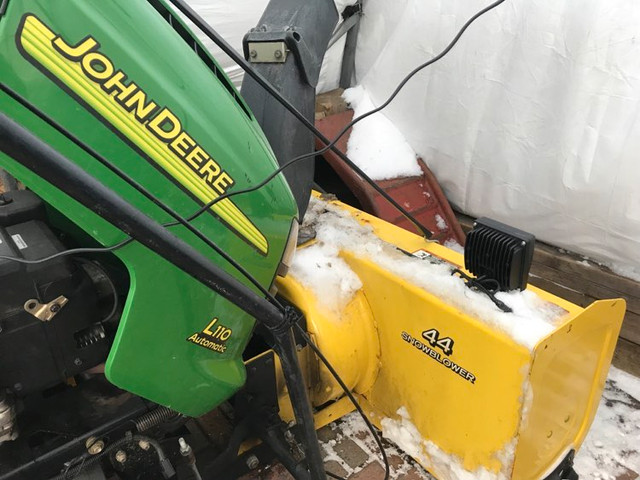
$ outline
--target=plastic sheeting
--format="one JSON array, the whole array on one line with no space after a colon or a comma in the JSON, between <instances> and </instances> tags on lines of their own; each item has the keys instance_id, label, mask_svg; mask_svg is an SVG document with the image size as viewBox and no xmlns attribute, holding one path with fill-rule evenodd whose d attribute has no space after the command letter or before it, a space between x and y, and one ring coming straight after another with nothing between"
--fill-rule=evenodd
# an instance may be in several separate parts
<instances>
[{"instance_id":1,"label":"plastic sheeting","mask_svg":"<svg viewBox=\"0 0 640 480\"><path fill-rule=\"evenodd\" d=\"M269 0L187 0L191 7L208 23L221 34L224 39L239 52L242 53L242 40L247 32L257 24ZM339 41L330 48L325 58L321 72L317 92L327 91L337 88L339 79L343 51L346 37L342 37ZM209 39L189 22L188 22L205 46L209 49L235 85L239 88L242 82L244 72ZM353 4L357 0L334 0L338 11L342 12L346 6Z\"/></svg>"},{"instance_id":2,"label":"plastic sheeting","mask_svg":"<svg viewBox=\"0 0 640 480\"><path fill-rule=\"evenodd\" d=\"M268 0L187 0L187 3L231 45L239 52L242 53L242 40L244 36L251 28L255 27L268 3ZM190 24L204 45L208 48L236 86L240 86L243 76L243 71L208 38Z\"/></svg>"},{"instance_id":3,"label":"plastic sheeting","mask_svg":"<svg viewBox=\"0 0 640 480\"><path fill-rule=\"evenodd\" d=\"M540 239L602 261L640 268L640 3L633 0L583 0L579 2L559 2L552 0L509 0L474 23L446 58L416 76L385 112L436 174L449 199L462 211L475 216L490 216L534 233ZM366 0L356 59L356 79L366 88L375 104L380 104L406 73L442 50L465 21L490 1L463 0Z\"/></svg>"}]
</instances>

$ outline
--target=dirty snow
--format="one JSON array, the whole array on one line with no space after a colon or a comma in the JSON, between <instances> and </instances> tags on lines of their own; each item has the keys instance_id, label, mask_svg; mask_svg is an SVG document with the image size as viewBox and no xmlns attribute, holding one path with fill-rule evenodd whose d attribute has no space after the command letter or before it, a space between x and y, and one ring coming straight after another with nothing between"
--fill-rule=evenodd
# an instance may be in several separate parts
<instances>
[{"instance_id":1,"label":"dirty snow","mask_svg":"<svg viewBox=\"0 0 640 480\"><path fill-rule=\"evenodd\" d=\"M338 314L353 296L362 286L360 279L350 268L344 260L339 257L337 247L329 243L319 242L308 247L297 251L289 273L306 287L311 289L316 297L334 314Z\"/></svg>"},{"instance_id":2,"label":"dirty snow","mask_svg":"<svg viewBox=\"0 0 640 480\"><path fill-rule=\"evenodd\" d=\"M615 480L630 471L640 474L640 379L612 366L597 413L590 431L576 457L575 468L582 480ZM636 478L632 475L624 478Z\"/></svg>"},{"instance_id":3,"label":"dirty snow","mask_svg":"<svg viewBox=\"0 0 640 480\"><path fill-rule=\"evenodd\" d=\"M406 255L375 236L370 227L361 225L346 211L314 197L311 201L302 228L315 228L317 245L299 250L291 270L293 276L315 292L322 305L335 311L350 301L358 285L345 262L340 262L339 250L348 250L358 256L367 258L393 273L424 289L460 310L504 332L520 344L531 349L543 338L554 330L554 325L565 312L556 306L544 301L531 291L500 293L496 296L513 309L513 313L504 313L485 295L470 290L459 277L451 275L451 265L444 263L435 263ZM340 280L344 274L348 277L343 286ZM310 248L314 249L309 254L303 253Z\"/></svg>"},{"instance_id":4,"label":"dirty snow","mask_svg":"<svg viewBox=\"0 0 640 480\"><path fill-rule=\"evenodd\" d=\"M417 162L416 154L402 134L381 111L361 121L354 126L348 142L348 149L347 153L351 160L375 180L381 180L401 177L418 176L423 174ZM350 104L354 111L354 118L366 113L374 108L374 104L365 89L361 85L344 91L343 98Z\"/></svg>"}]
</instances>

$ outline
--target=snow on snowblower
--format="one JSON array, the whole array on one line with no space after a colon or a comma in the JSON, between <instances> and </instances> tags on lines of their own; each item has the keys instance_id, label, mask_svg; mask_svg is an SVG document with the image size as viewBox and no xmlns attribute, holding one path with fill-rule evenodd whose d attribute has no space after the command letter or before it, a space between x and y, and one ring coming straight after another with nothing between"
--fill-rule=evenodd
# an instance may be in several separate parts
<instances>
[{"instance_id":1,"label":"snow on snowblower","mask_svg":"<svg viewBox=\"0 0 640 480\"><path fill-rule=\"evenodd\" d=\"M299 480L327 478L315 430L356 409L362 414L385 455L376 426L439 479L573 479L572 458L587 433L598 404L625 309L624 300L600 301L584 309L526 284L534 240L530 234L487 219L480 219L467 239L464 256L430 241L427 228L418 236L320 194L311 195L315 134L329 151L336 145L313 128L313 105L320 64L338 17L333 1L272 0L258 27L245 37L245 61L182 0L114 0L109 2L8 0L0 2L0 165L4 170L0 214L0 480L238 478L253 462L276 457ZM241 96L185 23L185 16L247 70ZM197 418L218 407L232 411L236 424L222 448L210 440L215 433ZM335 152L367 182L376 185L341 152ZM417 221L383 191L379 192L416 225Z\"/></svg>"}]
</instances>

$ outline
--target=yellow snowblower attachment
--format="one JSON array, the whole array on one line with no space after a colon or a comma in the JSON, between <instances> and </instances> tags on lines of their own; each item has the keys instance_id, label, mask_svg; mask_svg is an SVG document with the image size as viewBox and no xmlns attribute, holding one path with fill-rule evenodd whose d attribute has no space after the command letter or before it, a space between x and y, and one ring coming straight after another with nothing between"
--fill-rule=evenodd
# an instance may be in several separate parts
<instances>
[{"instance_id":1,"label":"yellow snowblower attachment","mask_svg":"<svg viewBox=\"0 0 640 480\"><path fill-rule=\"evenodd\" d=\"M523 291L496 295L514 311L503 313L486 295L470 290L455 272L463 267L463 255L333 200L328 201L313 199L303 231L316 238L300 246L291 273L277 284L281 294L303 311L313 340L360 400L374 425L439 479L484 478L529 480L544 479L574 457L593 420L607 374L625 310L624 299L600 301L584 309L532 286ZM352 410L335 380L305 348L301 353L316 410L316 424L318 428ZM279 378L281 414L285 420L293 418L283 381Z\"/></svg>"}]
</instances>

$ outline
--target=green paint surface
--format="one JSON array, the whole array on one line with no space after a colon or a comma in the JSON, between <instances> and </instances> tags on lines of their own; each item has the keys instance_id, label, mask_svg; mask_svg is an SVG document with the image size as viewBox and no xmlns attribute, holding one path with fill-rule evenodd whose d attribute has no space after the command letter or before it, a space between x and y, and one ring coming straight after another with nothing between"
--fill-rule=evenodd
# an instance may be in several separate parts
<instances>
[{"instance_id":1,"label":"green paint surface","mask_svg":"<svg viewBox=\"0 0 640 480\"><path fill-rule=\"evenodd\" d=\"M126 172L172 208L186 217L203 205L114 131L99 115L28 60L17 47L16 35L25 14L32 14L68 43L75 46L90 34L100 43L99 51L105 55L160 106L167 106L180 120L183 127L235 181L230 192L258 183L278 166L259 125L249 113L223 73L216 75L153 7L145 1L118 0L102 1L72 0L11 0L4 16L0 17L0 79ZM120 387L188 415L200 415L222 402L244 385L245 373L241 355L253 330L256 320L143 246L135 242L115 252L129 272L130 288L117 334L107 362L106 374L109 380ZM193 224L246 268L265 288L271 285L297 210L291 193L282 175L261 190L232 198L236 205L267 239L269 248L265 256L212 214L204 213ZM0 93L0 109L156 221L164 223L173 220L118 177L6 95ZM1 153L0 164L67 218L77 229L77 238L89 237L105 247L123 240L124 234L94 213L95 206L83 206ZM232 330L223 354L186 341L202 330L216 317L218 324ZM173 232L251 288L245 278L183 227L172 227Z\"/></svg>"}]
</instances>

